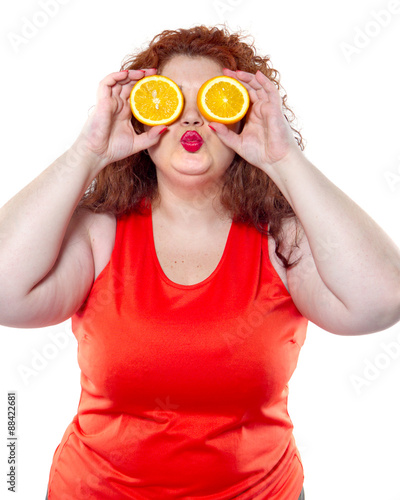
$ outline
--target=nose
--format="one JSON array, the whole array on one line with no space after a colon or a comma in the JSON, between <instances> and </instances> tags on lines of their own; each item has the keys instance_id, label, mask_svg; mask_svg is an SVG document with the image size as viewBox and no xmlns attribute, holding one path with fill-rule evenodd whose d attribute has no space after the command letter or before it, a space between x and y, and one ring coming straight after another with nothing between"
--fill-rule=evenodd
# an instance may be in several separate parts
<instances>
[{"instance_id":1,"label":"nose","mask_svg":"<svg viewBox=\"0 0 400 500\"><path fill-rule=\"evenodd\" d=\"M182 113L179 119L181 124L185 126L200 126L204 124L204 119L199 110L197 104L197 95L191 92L190 95L184 95L184 105Z\"/></svg>"}]
</instances>

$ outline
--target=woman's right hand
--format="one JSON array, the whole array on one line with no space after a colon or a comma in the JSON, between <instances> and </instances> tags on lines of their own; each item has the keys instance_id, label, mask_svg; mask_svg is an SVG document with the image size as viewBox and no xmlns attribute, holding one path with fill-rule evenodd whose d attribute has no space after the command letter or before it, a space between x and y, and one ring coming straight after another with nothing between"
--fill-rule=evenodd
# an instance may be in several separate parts
<instances>
[{"instance_id":1,"label":"woman's right hand","mask_svg":"<svg viewBox=\"0 0 400 500\"><path fill-rule=\"evenodd\" d=\"M132 114L129 99L130 93L135 83L143 77L152 75L156 73L156 69L147 69L145 70L127 70L110 74L100 82L97 94L97 104L87 120L77 141L80 153L85 151L96 159L101 168L111 163L125 158L154 145L159 141L161 131L165 129L163 125L153 127L141 134L136 134L131 123Z\"/></svg>"},{"instance_id":2,"label":"woman's right hand","mask_svg":"<svg viewBox=\"0 0 400 500\"><path fill-rule=\"evenodd\" d=\"M134 84L144 76L153 74L157 71L153 70L120 72L109 75L100 83L96 104L77 139L71 147L0 209L0 235L4 235L0 247L0 324L14 327L35 328L61 323L70 317L82 304L90 290L97 272L96 267L112 248L115 234L115 219L109 214L94 214L86 210L76 210L80 200L95 177L106 165L129 156L158 142L163 126L153 127L142 134L136 134L132 128L129 96ZM101 257L96 257L93 245L93 240L100 241Z\"/></svg>"}]
</instances>

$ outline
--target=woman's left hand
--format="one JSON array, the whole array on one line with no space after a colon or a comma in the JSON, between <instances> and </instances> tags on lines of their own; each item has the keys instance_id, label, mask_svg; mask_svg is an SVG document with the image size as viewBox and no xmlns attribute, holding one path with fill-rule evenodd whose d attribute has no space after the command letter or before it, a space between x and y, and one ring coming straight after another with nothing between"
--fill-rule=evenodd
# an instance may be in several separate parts
<instances>
[{"instance_id":1,"label":"woman's left hand","mask_svg":"<svg viewBox=\"0 0 400 500\"><path fill-rule=\"evenodd\" d=\"M275 84L259 71L255 75L244 71L233 71L224 69L224 75L236 78L248 89L251 103L245 119L245 124L241 134L236 133L223 124L211 122L211 126L215 129L221 141L249 163L267 172L273 165L282 160L292 151L301 152L294 137L293 132L282 110L282 99Z\"/></svg>"}]
</instances>

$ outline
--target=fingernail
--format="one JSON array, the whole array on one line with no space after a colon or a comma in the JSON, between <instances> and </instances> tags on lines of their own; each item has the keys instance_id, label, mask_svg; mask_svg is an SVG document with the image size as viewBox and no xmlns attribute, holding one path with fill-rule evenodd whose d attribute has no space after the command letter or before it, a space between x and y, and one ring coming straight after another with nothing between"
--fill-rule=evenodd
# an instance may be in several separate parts
<instances>
[{"instance_id":1,"label":"fingernail","mask_svg":"<svg viewBox=\"0 0 400 500\"><path fill-rule=\"evenodd\" d=\"M215 133L216 131L217 130L210 125L208 125L210 129L211 128Z\"/></svg>"},{"instance_id":2,"label":"fingernail","mask_svg":"<svg viewBox=\"0 0 400 500\"><path fill-rule=\"evenodd\" d=\"M160 131L159 134L159 135L163 134L167 129L168 131L168 127L166 127Z\"/></svg>"}]
</instances>

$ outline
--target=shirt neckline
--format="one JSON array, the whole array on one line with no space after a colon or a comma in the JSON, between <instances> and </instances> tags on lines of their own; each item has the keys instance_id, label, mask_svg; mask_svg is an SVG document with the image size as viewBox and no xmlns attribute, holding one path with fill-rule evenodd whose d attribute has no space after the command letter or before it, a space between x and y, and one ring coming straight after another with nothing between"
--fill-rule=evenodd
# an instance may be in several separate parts
<instances>
[{"instance_id":1,"label":"shirt neckline","mask_svg":"<svg viewBox=\"0 0 400 500\"><path fill-rule=\"evenodd\" d=\"M158 272L163 281L172 287L186 290L197 289L209 283L217 275L225 260L232 237L233 229L235 226L234 222L232 221L223 252L221 257L216 267L207 278L197 283L189 285L182 284L174 282L167 276L162 268L157 255L155 247L154 234L153 229L152 208L150 205L147 227L151 250L153 260Z\"/></svg>"}]
</instances>

